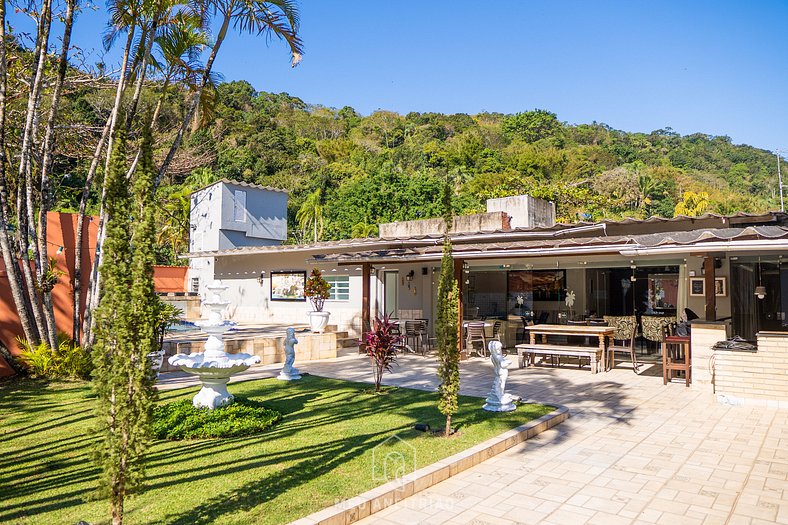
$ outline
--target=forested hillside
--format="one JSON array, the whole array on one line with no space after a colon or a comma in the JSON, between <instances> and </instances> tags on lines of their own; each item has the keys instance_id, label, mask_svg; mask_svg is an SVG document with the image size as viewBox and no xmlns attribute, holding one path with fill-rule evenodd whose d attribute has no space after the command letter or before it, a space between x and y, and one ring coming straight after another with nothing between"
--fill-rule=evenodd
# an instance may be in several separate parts
<instances>
[{"instance_id":1,"label":"forested hillside","mask_svg":"<svg viewBox=\"0 0 788 525\"><path fill-rule=\"evenodd\" d=\"M769 152L744 145L733 145L728 137L699 134L681 136L667 128L646 134L618 131L600 123L568 125L546 110L533 110L511 115L488 113L473 115L460 114L376 112L363 117L350 107L335 109L310 104L290 95L257 92L246 82L221 83L211 92L159 190L161 262L176 262L176 253L187 249L189 191L223 177L283 188L290 192L289 227L291 242L313 242L316 220L319 240L376 235L377 223L439 216L440 188L447 176L455 190L456 213L482 212L487 198L525 193L555 201L560 221L596 220L604 218L693 215L708 211L723 213L774 209L779 205L775 157ZM70 117L78 121L101 121L101 101L108 97L99 90L88 89L70 95ZM60 209L73 209L77 201L72 197L82 186L80 161L74 161L72 178L64 181L58 201ZM166 130L181 119L182 101L173 95L160 113L158 128ZM158 157L161 161L168 143L164 132Z\"/></svg>"},{"instance_id":2,"label":"forested hillside","mask_svg":"<svg viewBox=\"0 0 788 525\"><path fill-rule=\"evenodd\" d=\"M550 112L537 110L510 115L487 113L473 115L457 114L376 112L364 118L349 106L338 110L308 104L287 94L258 93L246 82L230 82L218 86L211 120L189 137L188 152L205 163L185 181L190 188L222 176L290 190L290 230L293 241L313 241L313 221L317 218L319 240L374 235L379 222L439 216L441 182L448 177L455 189L458 213L483 211L486 198L526 193L556 201L560 221L592 220L622 217L673 216L678 211L689 214L765 210L778 205L775 157L767 151L731 143L729 137L698 134L681 136L669 129L630 134L598 123L567 125ZM175 204L166 200L182 191L183 176L160 189L165 209Z\"/></svg>"}]
</instances>

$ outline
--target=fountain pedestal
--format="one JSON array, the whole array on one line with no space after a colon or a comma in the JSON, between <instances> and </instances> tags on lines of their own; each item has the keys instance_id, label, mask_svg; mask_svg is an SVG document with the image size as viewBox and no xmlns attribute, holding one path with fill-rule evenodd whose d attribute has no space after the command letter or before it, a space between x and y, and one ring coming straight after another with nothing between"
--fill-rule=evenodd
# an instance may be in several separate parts
<instances>
[{"instance_id":1,"label":"fountain pedestal","mask_svg":"<svg viewBox=\"0 0 788 525\"><path fill-rule=\"evenodd\" d=\"M224 350L223 335L233 329L234 323L222 320L222 313L230 302L221 300L221 294L229 287L214 283L207 287L210 292L210 297L202 303L210 310L208 320L196 323L209 336L204 346L204 353L177 354L169 358L169 363L189 374L199 376L203 387L193 399L194 407L213 409L233 402L233 397L227 389L227 384L231 376L247 369L253 364L260 362L260 357L243 353L227 354Z\"/></svg>"}]
</instances>

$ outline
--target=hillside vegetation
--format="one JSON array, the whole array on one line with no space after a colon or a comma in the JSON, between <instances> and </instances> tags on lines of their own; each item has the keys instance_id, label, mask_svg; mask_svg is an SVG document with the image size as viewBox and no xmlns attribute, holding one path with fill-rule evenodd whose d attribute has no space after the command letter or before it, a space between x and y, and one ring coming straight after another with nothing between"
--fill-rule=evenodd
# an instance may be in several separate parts
<instances>
[{"instance_id":1,"label":"hillside vegetation","mask_svg":"<svg viewBox=\"0 0 788 525\"><path fill-rule=\"evenodd\" d=\"M310 104L290 95L255 91L249 83L238 81L219 84L211 93L160 190L160 262L176 263L176 253L187 251L189 191L223 177L289 190L289 242L307 242L325 240L376 235L378 223L440 216L440 187L447 178L454 187L456 213L471 213L485 210L485 199L526 193L556 202L559 221L570 222L608 218L687 215L762 211L780 206L774 154L746 145L733 145L729 137L698 134L682 136L667 128L645 134L620 131L600 123L570 125L560 121L556 115L542 109L507 115L497 113L461 114L376 112L364 117L350 107L335 109ZM90 107L100 106L101 94L86 91L73 98L69 106L81 110L84 119L90 120ZM180 118L182 102L173 96L163 111L159 125L164 131ZM74 207L65 193L60 200L62 210ZM161 135L160 158L167 147L166 131ZM81 188L78 164L73 183Z\"/></svg>"}]
</instances>

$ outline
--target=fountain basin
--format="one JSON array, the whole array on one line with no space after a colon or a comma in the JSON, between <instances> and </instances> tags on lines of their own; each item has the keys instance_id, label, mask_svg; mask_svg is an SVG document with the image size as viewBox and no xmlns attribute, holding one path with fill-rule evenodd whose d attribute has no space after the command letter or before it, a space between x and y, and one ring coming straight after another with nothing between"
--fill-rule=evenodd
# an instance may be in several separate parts
<instances>
[{"instance_id":1,"label":"fountain basin","mask_svg":"<svg viewBox=\"0 0 788 525\"><path fill-rule=\"evenodd\" d=\"M204 353L187 354L176 354L168 359L170 365L178 367L185 372L199 377L202 383L202 388L192 400L195 407L212 409L229 404L233 401L233 396L227 391L227 386L230 376L246 370L252 365L260 362L260 357L243 353L235 354L227 354L222 351L222 355L211 356Z\"/></svg>"}]
</instances>

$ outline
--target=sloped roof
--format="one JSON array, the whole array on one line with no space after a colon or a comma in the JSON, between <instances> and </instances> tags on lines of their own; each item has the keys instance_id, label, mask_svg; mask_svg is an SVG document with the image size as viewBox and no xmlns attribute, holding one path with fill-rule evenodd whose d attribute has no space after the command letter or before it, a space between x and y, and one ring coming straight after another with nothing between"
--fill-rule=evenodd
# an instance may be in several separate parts
<instances>
[{"instance_id":1,"label":"sloped roof","mask_svg":"<svg viewBox=\"0 0 788 525\"><path fill-rule=\"evenodd\" d=\"M612 220L571 224L559 224L550 227L522 228L475 233L461 233L450 235L456 252L501 250L567 246L619 246L629 244L644 247L655 247L667 245L684 245L712 241L744 240L748 238L765 239L782 239L788 237L788 215L780 211L760 214L739 213L732 215L707 214L697 217L685 217ZM314 255L315 259L336 259L341 255L347 260L356 260L362 253L371 258L392 257L397 254L412 253L440 253L443 237L440 233L404 238L369 238L319 242L300 245L281 245L237 248L228 250L183 254L183 258L237 256L289 252L301 252Z\"/></svg>"},{"instance_id":2,"label":"sloped roof","mask_svg":"<svg viewBox=\"0 0 788 525\"><path fill-rule=\"evenodd\" d=\"M624 249L648 249L674 247L690 247L702 249L704 244L717 241L728 242L755 240L775 241L774 249L788 249L788 227L780 226L749 226L741 228L707 229L658 234L577 237L455 244L453 248L454 255L461 257L471 254L477 256L506 257L508 253L521 256L527 253L537 256L542 252L559 250L563 252L580 254L585 253L617 253ZM316 254L312 260L318 262L351 263L369 261L420 259L439 259L442 254L442 245L399 247L383 250L358 251L351 253Z\"/></svg>"}]
</instances>

